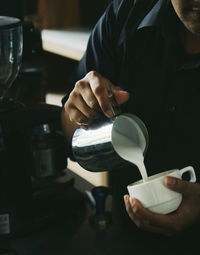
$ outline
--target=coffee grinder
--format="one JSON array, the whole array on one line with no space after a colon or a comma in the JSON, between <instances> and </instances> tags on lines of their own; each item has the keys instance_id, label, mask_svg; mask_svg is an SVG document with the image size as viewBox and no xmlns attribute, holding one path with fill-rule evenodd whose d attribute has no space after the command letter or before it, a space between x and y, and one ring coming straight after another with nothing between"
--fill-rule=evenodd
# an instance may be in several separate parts
<instances>
[{"instance_id":1,"label":"coffee grinder","mask_svg":"<svg viewBox=\"0 0 200 255\"><path fill-rule=\"evenodd\" d=\"M22 33L22 25L19 19L15 18L1 16L0 19L0 235L8 235L16 232L19 226L22 232L29 226L30 222L31 208L31 204L27 204L31 201L31 190L30 179L26 170L27 150L26 151L27 146L21 146L24 150L18 148L18 144L25 144L27 142L23 134L24 130L18 118L18 114L23 106L9 98L5 97L6 90L11 86L19 71L22 55L22 46L23 42Z\"/></svg>"},{"instance_id":2,"label":"coffee grinder","mask_svg":"<svg viewBox=\"0 0 200 255\"><path fill-rule=\"evenodd\" d=\"M61 220L66 223L66 218L80 220L80 211L84 211L84 203L83 196L73 188L74 179L63 183L58 183L54 181L58 176L62 176L63 172L67 165L67 160L68 154L66 140L60 132L60 114L61 108L45 104L39 104L33 107L25 105L8 97L5 96L7 89L11 86L19 71L22 57L22 48L23 40L22 31L23 27L19 19L10 17L0 16L0 239L22 235L40 230L51 223ZM77 214L77 218L73 216Z\"/></svg>"}]
</instances>

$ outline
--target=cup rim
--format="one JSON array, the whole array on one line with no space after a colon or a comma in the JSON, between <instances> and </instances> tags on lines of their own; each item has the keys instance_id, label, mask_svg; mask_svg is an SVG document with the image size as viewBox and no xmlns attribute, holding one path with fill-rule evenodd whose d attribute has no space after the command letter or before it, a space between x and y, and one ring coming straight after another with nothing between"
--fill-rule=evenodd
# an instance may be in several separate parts
<instances>
[{"instance_id":1,"label":"cup rim","mask_svg":"<svg viewBox=\"0 0 200 255\"><path fill-rule=\"evenodd\" d=\"M144 182L143 179L141 179L138 181L132 183L128 185L128 187L139 186L140 186L154 182L156 180L156 181L162 179L162 178L175 172L179 170L177 169L171 169L173 170L169 170L159 173L156 174L148 177L148 180ZM156 176L156 179L155 178Z\"/></svg>"}]
</instances>

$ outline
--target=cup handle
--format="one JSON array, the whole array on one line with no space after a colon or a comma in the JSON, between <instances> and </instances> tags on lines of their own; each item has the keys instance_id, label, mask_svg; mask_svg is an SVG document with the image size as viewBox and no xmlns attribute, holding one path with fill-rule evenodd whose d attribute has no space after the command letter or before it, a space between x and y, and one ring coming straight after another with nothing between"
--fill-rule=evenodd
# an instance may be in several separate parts
<instances>
[{"instance_id":1,"label":"cup handle","mask_svg":"<svg viewBox=\"0 0 200 255\"><path fill-rule=\"evenodd\" d=\"M180 170L181 176L186 172L189 172L190 174L190 178L189 182L196 182L196 175L193 167L191 166L187 166L189 167L186 167Z\"/></svg>"}]
</instances>

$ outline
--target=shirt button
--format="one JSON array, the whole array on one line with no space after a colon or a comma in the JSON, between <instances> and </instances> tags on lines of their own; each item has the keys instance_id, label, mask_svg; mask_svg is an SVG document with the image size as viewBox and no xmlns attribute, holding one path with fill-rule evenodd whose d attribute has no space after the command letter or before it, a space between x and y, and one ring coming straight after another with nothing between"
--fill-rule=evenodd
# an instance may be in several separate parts
<instances>
[{"instance_id":1,"label":"shirt button","mask_svg":"<svg viewBox=\"0 0 200 255\"><path fill-rule=\"evenodd\" d=\"M168 110L169 108L169 112L174 112L176 108L174 105L170 105L172 106L169 106Z\"/></svg>"}]
</instances>

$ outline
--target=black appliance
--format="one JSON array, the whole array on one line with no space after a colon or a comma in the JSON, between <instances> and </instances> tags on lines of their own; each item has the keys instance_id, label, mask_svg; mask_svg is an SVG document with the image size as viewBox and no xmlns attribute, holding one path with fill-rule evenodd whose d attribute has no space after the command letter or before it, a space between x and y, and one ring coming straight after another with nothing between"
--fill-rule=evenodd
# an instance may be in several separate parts
<instances>
[{"instance_id":1,"label":"black appliance","mask_svg":"<svg viewBox=\"0 0 200 255\"><path fill-rule=\"evenodd\" d=\"M60 122L60 114L61 108L54 106L45 104L25 105L20 102L5 96L7 90L12 84L19 72L21 63L23 43L22 28L22 24L19 19L5 16L0 16L0 238L22 235L42 228L51 222L59 219L61 215L74 215L84 209L84 200L81 194L72 189L73 185L73 179L63 183L58 183L54 180L59 176L62 176L67 164L67 157L69 154L67 143L61 131ZM69 198L68 193L70 193L70 205ZM73 203L73 196L76 198Z\"/></svg>"}]
</instances>

